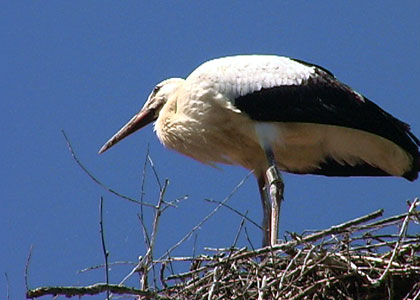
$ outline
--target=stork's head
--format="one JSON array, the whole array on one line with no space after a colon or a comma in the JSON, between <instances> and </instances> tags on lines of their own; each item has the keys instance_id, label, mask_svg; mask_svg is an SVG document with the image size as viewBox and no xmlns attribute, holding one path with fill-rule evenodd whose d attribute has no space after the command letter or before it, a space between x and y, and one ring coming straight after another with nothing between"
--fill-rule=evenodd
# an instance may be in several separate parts
<instances>
[{"instance_id":1,"label":"stork's head","mask_svg":"<svg viewBox=\"0 0 420 300\"><path fill-rule=\"evenodd\" d=\"M127 123L103 145L99 151L99 155L104 152L117 143L129 135L142 128L154 121L158 118L161 110L166 103L169 97L182 82L184 82L184 79L176 78L172 78L163 81L157 85L149 96L148 99L141 110L137 114L133 116L131 120Z\"/></svg>"}]
</instances>

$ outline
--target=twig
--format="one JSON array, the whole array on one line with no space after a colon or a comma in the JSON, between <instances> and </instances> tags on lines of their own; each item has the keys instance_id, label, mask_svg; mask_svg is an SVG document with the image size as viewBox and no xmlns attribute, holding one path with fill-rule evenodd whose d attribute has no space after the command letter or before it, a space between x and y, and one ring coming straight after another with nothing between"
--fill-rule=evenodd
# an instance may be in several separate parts
<instances>
[{"instance_id":1,"label":"twig","mask_svg":"<svg viewBox=\"0 0 420 300\"><path fill-rule=\"evenodd\" d=\"M414 296L412 300L416 300L420 299L420 289L419 289L415 296Z\"/></svg>"},{"instance_id":2,"label":"twig","mask_svg":"<svg viewBox=\"0 0 420 300\"><path fill-rule=\"evenodd\" d=\"M196 252L197 240L198 234L196 233L194 233L194 239L192 253L192 257L195 258L196 256Z\"/></svg>"},{"instance_id":3,"label":"twig","mask_svg":"<svg viewBox=\"0 0 420 300\"><path fill-rule=\"evenodd\" d=\"M66 141L67 145L72 157L81 169L97 184L109 192L121 198L138 204L142 204L151 207L153 207L153 205L145 202L139 202L139 201L124 195L108 187L97 179L81 162L76 155L74 150L64 130L62 130L62 133Z\"/></svg>"},{"instance_id":4,"label":"twig","mask_svg":"<svg viewBox=\"0 0 420 300\"><path fill-rule=\"evenodd\" d=\"M100 227L101 241L104 258L105 264L105 277L106 283L108 286L109 282L109 268L108 263L109 253L106 248L104 232L103 221L103 198L101 195L100 200L99 212L100 214ZM107 296L106 299L109 299L110 295L108 289L106 292Z\"/></svg>"},{"instance_id":5,"label":"twig","mask_svg":"<svg viewBox=\"0 0 420 300\"><path fill-rule=\"evenodd\" d=\"M169 183L168 179L166 179L162 188L161 189L159 198L158 203L155 209L155 214L152 227L152 231L149 249L148 250L146 254L147 258L145 267L146 273L150 265L153 265L153 252L156 239L157 235L158 226L161 214L162 214L162 210L161 208L164 201L164 196L166 192L167 187Z\"/></svg>"},{"instance_id":6,"label":"twig","mask_svg":"<svg viewBox=\"0 0 420 300\"><path fill-rule=\"evenodd\" d=\"M24 277L26 291L30 290L29 289L28 280L28 275L30 262L32 254L33 249L33 245L31 245L29 251L25 266L25 270Z\"/></svg>"},{"instance_id":7,"label":"twig","mask_svg":"<svg viewBox=\"0 0 420 300\"><path fill-rule=\"evenodd\" d=\"M250 239L247 229L246 225L244 228L246 238L252 250L254 251L255 249Z\"/></svg>"},{"instance_id":8,"label":"twig","mask_svg":"<svg viewBox=\"0 0 420 300\"><path fill-rule=\"evenodd\" d=\"M175 257L169 257L165 259L161 260L154 260L154 263L158 263L177 262L185 262L204 261L212 261L216 259L214 256L213 256L199 255L201 256L197 256Z\"/></svg>"},{"instance_id":9,"label":"twig","mask_svg":"<svg viewBox=\"0 0 420 300\"><path fill-rule=\"evenodd\" d=\"M405 218L400 231L398 240L396 244L392 253L392 255L385 270L382 274L380 278L374 283L378 285L388 276L388 274L393 262L396 255L397 254L400 247L401 243L405 236L410 218L410 216L419 203L419 199L418 198L413 201L413 202L410 207L408 212L406 218Z\"/></svg>"},{"instance_id":10,"label":"twig","mask_svg":"<svg viewBox=\"0 0 420 300\"><path fill-rule=\"evenodd\" d=\"M142 221L143 219L143 206L145 191L146 172L147 168L147 163L150 149L150 145L151 144L147 143L147 147L146 154L142 170L141 188L140 203L140 215Z\"/></svg>"},{"instance_id":11,"label":"twig","mask_svg":"<svg viewBox=\"0 0 420 300\"><path fill-rule=\"evenodd\" d=\"M305 296L309 295L319 286L324 284L328 282L330 285L336 280L338 280L335 278L325 278L327 279L322 279L316 282L309 286L300 293L289 299L292 300L297 300L302 298Z\"/></svg>"},{"instance_id":12,"label":"twig","mask_svg":"<svg viewBox=\"0 0 420 300\"><path fill-rule=\"evenodd\" d=\"M280 280L279 285L279 290L282 290L284 280L288 271L291 267L294 263L295 265L296 260L301 254L303 250L304 249L299 249L295 256L291 259L283 273Z\"/></svg>"},{"instance_id":13,"label":"twig","mask_svg":"<svg viewBox=\"0 0 420 300\"><path fill-rule=\"evenodd\" d=\"M258 295L258 300L263 300L264 294L264 290L266 289L267 283L267 276L265 275L264 274L260 284L260 280L257 281ZM258 269L256 274L258 279L259 279L258 273Z\"/></svg>"},{"instance_id":14,"label":"twig","mask_svg":"<svg viewBox=\"0 0 420 300\"><path fill-rule=\"evenodd\" d=\"M219 277L219 273L220 267L215 267L213 274L213 281L210 288L208 295L208 300L211 300L215 289L218 283Z\"/></svg>"},{"instance_id":15,"label":"twig","mask_svg":"<svg viewBox=\"0 0 420 300\"><path fill-rule=\"evenodd\" d=\"M359 227L359 230L363 230L371 228L377 228L381 225L384 225L395 224L407 217L408 213L408 212L405 213L393 216L387 218L363 225ZM417 215L420 213L418 212L413 212L413 215Z\"/></svg>"},{"instance_id":16,"label":"twig","mask_svg":"<svg viewBox=\"0 0 420 300\"><path fill-rule=\"evenodd\" d=\"M229 261L230 257L225 257L225 259L214 259L208 258L210 259L203 259L205 260L213 262L198 268L196 268L190 271L182 273L169 276L168 276L167 280L170 280L183 278L188 277L197 273L199 273L208 269L211 269L217 266L224 265L225 265L227 261ZM239 249L233 254L235 255L239 255L237 254L242 253L246 250L245 246L244 248ZM231 251L232 249L230 248L225 250L227 251Z\"/></svg>"},{"instance_id":17,"label":"twig","mask_svg":"<svg viewBox=\"0 0 420 300\"><path fill-rule=\"evenodd\" d=\"M308 265L308 261L312 256L313 258L313 253L317 247L313 245L309 245L311 246L305 257L303 261L302 267L300 272L300 276L301 278L304 274ZM298 258L295 255L294 259ZM302 248L301 250L303 250Z\"/></svg>"},{"instance_id":18,"label":"twig","mask_svg":"<svg viewBox=\"0 0 420 300\"><path fill-rule=\"evenodd\" d=\"M334 234L342 232L348 228L352 226L360 224L379 217L383 215L383 209L381 209L374 212L364 216L355 219L338 225L333 226L329 228L304 237L302 239L303 242L309 242L322 238L322 237L327 235Z\"/></svg>"},{"instance_id":19,"label":"twig","mask_svg":"<svg viewBox=\"0 0 420 300\"><path fill-rule=\"evenodd\" d=\"M149 235L147 231L146 224L144 224L144 220L140 214L137 214L140 224L141 225L143 234L143 239L147 250L150 246L150 240Z\"/></svg>"},{"instance_id":20,"label":"twig","mask_svg":"<svg viewBox=\"0 0 420 300\"><path fill-rule=\"evenodd\" d=\"M204 199L204 200L211 203L215 203L223 206L234 212L243 218L244 218L251 223L261 230L264 230L261 226L251 219L244 214L243 214L239 211L225 203L220 202L222 201L218 201L211 199L206 199L208 198Z\"/></svg>"},{"instance_id":21,"label":"twig","mask_svg":"<svg viewBox=\"0 0 420 300\"><path fill-rule=\"evenodd\" d=\"M10 290L10 285L8 275L6 271L4 274L5 275L6 285L6 299L9 300L10 300L10 293L9 288Z\"/></svg>"},{"instance_id":22,"label":"twig","mask_svg":"<svg viewBox=\"0 0 420 300\"><path fill-rule=\"evenodd\" d=\"M357 266L357 265L340 253L337 253L336 256L338 257L346 263L351 269L362 277L367 279L371 284L374 284L376 282L367 274L366 274L360 270Z\"/></svg>"},{"instance_id":23,"label":"twig","mask_svg":"<svg viewBox=\"0 0 420 300\"><path fill-rule=\"evenodd\" d=\"M385 247L383 246L393 247L396 242L397 241L389 241L385 242L379 243L374 244L364 245L352 247L348 250L354 251L367 250L376 248ZM416 238L410 239L405 239L405 243L410 244L420 243L420 237Z\"/></svg>"},{"instance_id":24,"label":"twig","mask_svg":"<svg viewBox=\"0 0 420 300\"><path fill-rule=\"evenodd\" d=\"M136 262L124 261L117 261L109 263L108 262L108 266L123 265L134 265L138 264ZM88 267L78 271L77 273L80 274L80 273L84 273L89 271L98 269L103 268L106 266L104 265L98 265L94 266Z\"/></svg>"},{"instance_id":25,"label":"twig","mask_svg":"<svg viewBox=\"0 0 420 300\"><path fill-rule=\"evenodd\" d=\"M155 241L157 234L158 223L162 212L161 207L164 201L164 197L169 181L165 180L164 186L162 188L157 205L155 207L155 215L152 228L152 232L150 242L150 244L146 253L136 266L136 267L131 270L123 279L119 284L121 285L129 278L135 273L141 270L143 271L143 279L142 281L144 285L147 278L147 274L150 264L153 264L153 249Z\"/></svg>"},{"instance_id":26,"label":"twig","mask_svg":"<svg viewBox=\"0 0 420 300\"><path fill-rule=\"evenodd\" d=\"M244 225L244 222L246 218L247 212L246 212L244 216L242 218L237 232L234 239L232 246L232 248L235 248L240 235L240 231L241 232Z\"/></svg>"},{"instance_id":27,"label":"twig","mask_svg":"<svg viewBox=\"0 0 420 300\"><path fill-rule=\"evenodd\" d=\"M147 155L147 158L151 167L152 170L155 176L156 181L159 187L159 190L162 190L162 185L160 181L160 179L155 168L153 161L150 155Z\"/></svg>"}]
</instances>

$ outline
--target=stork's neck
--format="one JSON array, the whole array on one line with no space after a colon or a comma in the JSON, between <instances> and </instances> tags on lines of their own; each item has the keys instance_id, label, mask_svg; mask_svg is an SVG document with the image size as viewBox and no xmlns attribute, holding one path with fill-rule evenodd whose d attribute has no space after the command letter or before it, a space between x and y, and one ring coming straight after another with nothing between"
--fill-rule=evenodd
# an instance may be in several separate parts
<instances>
[{"instance_id":1,"label":"stork's neck","mask_svg":"<svg viewBox=\"0 0 420 300\"><path fill-rule=\"evenodd\" d=\"M168 140L168 136L171 130L174 120L174 118L177 112L177 97L178 96L174 95L169 96L167 101L162 108L156 121L154 127L154 129L161 143L167 147L172 148Z\"/></svg>"}]
</instances>

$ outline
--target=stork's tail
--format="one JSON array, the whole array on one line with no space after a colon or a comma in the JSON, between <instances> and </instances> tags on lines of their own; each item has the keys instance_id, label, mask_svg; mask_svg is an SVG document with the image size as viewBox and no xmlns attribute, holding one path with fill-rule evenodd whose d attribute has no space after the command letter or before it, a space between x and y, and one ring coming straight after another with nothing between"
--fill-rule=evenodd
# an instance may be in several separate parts
<instances>
[{"instance_id":1,"label":"stork's tail","mask_svg":"<svg viewBox=\"0 0 420 300\"><path fill-rule=\"evenodd\" d=\"M417 146L417 151L414 153L409 153L411 154L413 158L412 167L409 171L404 174L403 177L410 181L413 181L417 179L420 171L420 153L418 148L420 145L420 141L408 128L407 133L412 140L418 147Z\"/></svg>"}]
</instances>

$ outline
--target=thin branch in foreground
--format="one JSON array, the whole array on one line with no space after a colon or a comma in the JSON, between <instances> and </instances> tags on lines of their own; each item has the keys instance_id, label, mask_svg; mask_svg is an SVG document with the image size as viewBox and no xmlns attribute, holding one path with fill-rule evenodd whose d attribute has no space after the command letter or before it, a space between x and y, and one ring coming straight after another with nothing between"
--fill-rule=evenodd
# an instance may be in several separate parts
<instances>
[{"instance_id":1,"label":"thin branch in foreground","mask_svg":"<svg viewBox=\"0 0 420 300\"><path fill-rule=\"evenodd\" d=\"M116 262L112 262L108 263L109 268L111 266L129 265L134 265L138 264L136 262L128 261L114 261ZM105 267L105 265L101 264L102 265L91 266L80 270L76 273L79 274L84 273L90 271L100 269Z\"/></svg>"},{"instance_id":2,"label":"thin branch in foreground","mask_svg":"<svg viewBox=\"0 0 420 300\"><path fill-rule=\"evenodd\" d=\"M204 200L211 203L215 203L223 206L237 214L243 218L244 218L251 223L261 230L263 231L264 230L261 226L251 219L244 214L227 204L220 201L205 198Z\"/></svg>"},{"instance_id":3,"label":"thin branch in foreground","mask_svg":"<svg viewBox=\"0 0 420 300\"><path fill-rule=\"evenodd\" d=\"M242 218L237 232L234 239L232 246L232 248L235 248L241 232L243 227L244 227L245 220L247 216L246 216L248 212L247 210L246 212Z\"/></svg>"},{"instance_id":4,"label":"thin branch in foreground","mask_svg":"<svg viewBox=\"0 0 420 300\"><path fill-rule=\"evenodd\" d=\"M139 213L137 216L139 220L140 224L142 228L143 236L143 240L145 244L145 248L148 249L150 246L150 242L149 233L148 235L146 224L145 225L144 220Z\"/></svg>"},{"instance_id":5,"label":"thin branch in foreground","mask_svg":"<svg viewBox=\"0 0 420 300\"><path fill-rule=\"evenodd\" d=\"M362 227L359 228L363 230L367 229L374 228L376 229L381 226L387 226L392 224L396 224L398 223L406 217L408 213L407 212L405 213L393 216L370 223L362 226Z\"/></svg>"},{"instance_id":6,"label":"thin branch in foreground","mask_svg":"<svg viewBox=\"0 0 420 300\"><path fill-rule=\"evenodd\" d=\"M146 224L144 222L144 207L143 205L145 193L146 175L148 160L150 148L150 144L148 143L142 170L141 190L140 203L141 201L140 208L140 213L138 214L137 215L141 225L143 236L143 241L147 250L150 246L150 242L149 233L148 233Z\"/></svg>"},{"instance_id":7,"label":"thin branch in foreground","mask_svg":"<svg viewBox=\"0 0 420 300\"><path fill-rule=\"evenodd\" d=\"M141 186L140 205L140 216L143 221L143 205L145 193L146 174L148 158L150 149L150 145L148 142L147 146L145 159L143 164L141 180Z\"/></svg>"},{"instance_id":8,"label":"thin branch in foreground","mask_svg":"<svg viewBox=\"0 0 420 300\"><path fill-rule=\"evenodd\" d=\"M29 267L32 255L33 247L33 245L31 245L29 251L25 266L25 272L24 274L25 288L27 292L29 290L28 277Z\"/></svg>"},{"instance_id":9,"label":"thin branch in foreground","mask_svg":"<svg viewBox=\"0 0 420 300\"><path fill-rule=\"evenodd\" d=\"M155 209L155 214L152 226L152 231L151 236L150 245L145 256L146 257L146 261L145 263L143 276L147 277L148 271L150 265L153 264L153 252L156 239L157 235L159 221L163 210L162 209L162 205L164 202L164 198L167 188L169 181L166 179L162 188L161 189L159 198L158 203ZM141 287L144 289L144 286Z\"/></svg>"},{"instance_id":10,"label":"thin branch in foreground","mask_svg":"<svg viewBox=\"0 0 420 300\"><path fill-rule=\"evenodd\" d=\"M158 175L152 159L150 155L148 154L147 153L147 158L148 160L155 177L157 183L159 187L159 190L162 190L162 185L160 181L160 179Z\"/></svg>"},{"instance_id":11,"label":"thin branch in foreground","mask_svg":"<svg viewBox=\"0 0 420 300\"><path fill-rule=\"evenodd\" d=\"M196 250L198 235L197 233L194 233L194 239L192 253L192 257L195 257L196 255Z\"/></svg>"},{"instance_id":12,"label":"thin branch in foreground","mask_svg":"<svg viewBox=\"0 0 420 300\"><path fill-rule=\"evenodd\" d=\"M324 236L336 233L342 232L352 226L367 222L368 221L379 217L383 215L383 209L381 209L374 212L364 216L355 219L338 225L333 226L329 228L307 236L302 239L306 242L309 242L315 240L316 240Z\"/></svg>"},{"instance_id":13,"label":"thin branch in foreground","mask_svg":"<svg viewBox=\"0 0 420 300\"><path fill-rule=\"evenodd\" d=\"M6 299L9 300L10 300L10 293L9 288L10 290L10 285L8 275L6 271L4 274L5 275L6 285Z\"/></svg>"},{"instance_id":14,"label":"thin branch in foreground","mask_svg":"<svg viewBox=\"0 0 420 300\"><path fill-rule=\"evenodd\" d=\"M251 250L253 250L254 252L255 248L252 243L250 237L248 233L247 227L245 225L244 229L246 237L247 240L251 248Z\"/></svg>"},{"instance_id":15,"label":"thin branch in foreground","mask_svg":"<svg viewBox=\"0 0 420 300\"><path fill-rule=\"evenodd\" d=\"M96 178L81 162L76 155L76 154L71 144L71 143L64 130L62 130L62 133L66 141L67 145L72 157L81 169L97 184L103 188L107 191L121 198L137 204L142 204L148 206L153 207L153 205L145 202L142 203L139 201L124 195L108 187Z\"/></svg>"},{"instance_id":16,"label":"thin branch in foreground","mask_svg":"<svg viewBox=\"0 0 420 300\"><path fill-rule=\"evenodd\" d=\"M157 205L154 206L155 210L155 216L153 221L151 237L150 238L149 246L146 253L140 260L136 267L131 270L121 281L118 285L122 285L129 278L135 273L140 271L143 272L142 279L142 288L144 289L147 284L147 276L149 269L150 264L153 264L153 250L157 234L158 223L162 212L164 208L162 208L162 204L167 202L164 202L164 197L169 181L165 180L164 186L162 187Z\"/></svg>"},{"instance_id":17,"label":"thin branch in foreground","mask_svg":"<svg viewBox=\"0 0 420 300\"><path fill-rule=\"evenodd\" d=\"M100 200L99 212L100 216L100 231L102 248L104 257L105 265L105 277L106 283L108 286L109 282L109 268L108 263L109 253L106 248L104 232L103 221L103 198L101 195ZM107 295L106 299L108 300L110 297L109 291L107 289L106 293Z\"/></svg>"}]
</instances>

